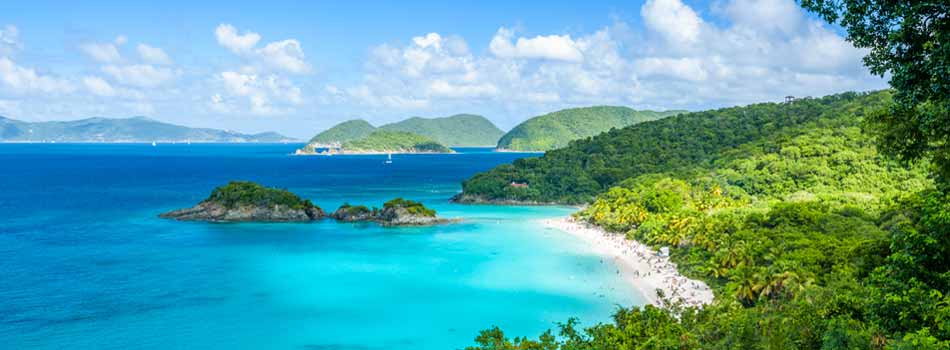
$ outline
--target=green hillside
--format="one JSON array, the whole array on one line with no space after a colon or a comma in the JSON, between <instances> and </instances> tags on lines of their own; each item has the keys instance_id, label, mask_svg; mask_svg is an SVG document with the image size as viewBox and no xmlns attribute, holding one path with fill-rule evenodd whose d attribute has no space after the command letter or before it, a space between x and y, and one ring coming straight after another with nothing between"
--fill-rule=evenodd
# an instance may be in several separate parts
<instances>
[{"instance_id":1,"label":"green hillside","mask_svg":"<svg viewBox=\"0 0 950 350\"><path fill-rule=\"evenodd\" d=\"M410 132L431 138L443 144L454 147L494 146L504 132L487 119L478 115L461 114L443 118L429 118L413 117L402 121L381 126L379 130Z\"/></svg>"},{"instance_id":2,"label":"green hillside","mask_svg":"<svg viewBox=\"0 0 950 350\"><path fill-rule=\"evenodd\" d=\"M368 136L361 139L348 141L342 144L343 152L348 153L454 153L451 149L442 144L427 137L407 132L398 132L377 130L373 132Z\"/></svg>"},{"instance_id":3,"label":"green hillside","mask_svg":"<svg viewBox=\"0 0 950 350\"><path fill-rule=\"evenodd\" d=\"M679 305L621 308L611 322L580 330L572 320L562 324L557 340L549 332L537 339L509 339L498 327L481 332L472 350L567 349L946 349L948 343L935 341L950 336L944 315L950 314L948 267L950 252L950 197L935 190L925 162L907 168L879 154L874 139L860 129L868 112L886 106L891 100L890 91L867 94L849 93L782 104L763 104L699 113L638 125L573 144L563 151L580 158L579 163L562 163L565 158L543 157L530 166L525 162L480 176L533 174L535 181L525 193L541 185L550 194L509 193L520 198L581 199L584 192L567 192L572 186L556 187L554 180L570 183L572 178L588 178L599 190L590 205L575 215L580 219L656 248L667 247L680 273L707 283L714 291L715 301L701 308ZM601 188L597 178L612 183L603 174L626 178Z\"/></svg>"},{"instance_id":4,"label":"green hillside","mask_svg":"<svg viewBox=\"0 0 950 350\"><path fill-rule=\"evenodd\" d=\"M375 127L366 121L361 119L356 119L343 122L336 125L318 134L310 139L309 143L325 144L338 143L364 138L375 131Z\"/></svg>"},{"instance_id":5,"label":"green hillside","mask_svg":"<svg viewBox=\"0 0 950 350\"><path fill-rule=\"evenodd\" d=\"M532 118L520 124L501 137L497 145L497 149L519 151L546 151L567 146L570 141L584 138L596 135L614 128L620 128L638 123L662 118L683 113L683 111L669 111L665 112L645 111L638 111L625 107L599 106L594 107L567 109Z\"/></svg>"},{"instance_id":6,"label":"green hillside","mask_svg":"<svg viewBox=\"0 0 950 350\"><path fill-rule=\"evenodd\" d=\"M717 160L743 145L762 140L793 137L813 128L828 128L844 125L854 126L864 115L883 106L891 100L889 91L869 94L849 93L814 99L801 99L789 104L766 103L679 115L610 131L589 139L577 140L567 147L548 152L543 157L519 160L476 175L463 183L462 201L512 201L578 203L589 202L596 195L625 179L651 173L676 172L694 168L707 168ZM508 185L513 181L527 183L529 187L514 188Z\"/></svg>"}]
</instances>

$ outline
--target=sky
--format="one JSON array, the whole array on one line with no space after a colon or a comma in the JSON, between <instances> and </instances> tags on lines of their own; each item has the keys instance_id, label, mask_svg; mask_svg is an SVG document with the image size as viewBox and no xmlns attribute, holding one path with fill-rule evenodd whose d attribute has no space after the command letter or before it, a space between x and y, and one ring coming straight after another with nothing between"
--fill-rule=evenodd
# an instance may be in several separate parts
<instances>
[{"instance_id":1,"label":"sky","mask_svg":"<svg viewBox=\"0 0 950 350\"><path fill-rule=\"evenodd\" d=\"M864 53L846 41L840 28L825 23L800 9L794 0L498 1L201 1L93 1L71 2L35 0L0 2L0 116L29 121L66 120L86 118L143 116L177 124L252 132L273 131L304 139L343 120L361 118L379 125L413 116L438 117L462 113L482 114L506 130L531 117L565 108L599 105L617 105L656 110L676 109L699 110L782 100L786 96L819 96L846 91L886 89L886 79L870 75L862 64Z\"/></svg>"}]
</instances>

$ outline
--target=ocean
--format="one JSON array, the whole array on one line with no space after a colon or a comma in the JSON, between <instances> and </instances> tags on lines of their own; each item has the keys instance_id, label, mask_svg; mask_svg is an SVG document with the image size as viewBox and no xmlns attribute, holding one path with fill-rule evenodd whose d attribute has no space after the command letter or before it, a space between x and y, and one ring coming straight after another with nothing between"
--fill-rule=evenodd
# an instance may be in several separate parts
<instances>
[{"instance_id":1,"label":"ocean","mask_svg":"<svg viewBox=\"0 0 950 350\"><path fill-rule=\"evenodd\" d=\"M477 172L533 154L495 153L487 149L463 149L452 155L393 155L393 164L384 164L385 156L290 157L297 144L158 144L1 144L0 149L0 349L307 349L311 350L380 349L459 349L472 345L478 331L497 324L510 335L536 336L573 316L586 325L609 321L617 307L644 304L643 298L616 273L616 266L591 252L578 238L538 225L537 220L567 215L575 209L563 207L520 207L451 204L447 199L460 191L460 182ZM462 223L424 228L384 228L374 224L342 224L331 221L286 224L177 222L157 218L158 213L197 204L214 188L231 180L247 180L290 190L331 212L344 202L379 206L395 196L417 200L437 210L440 216L462 218Z\"/></svg>"}]
</instances>

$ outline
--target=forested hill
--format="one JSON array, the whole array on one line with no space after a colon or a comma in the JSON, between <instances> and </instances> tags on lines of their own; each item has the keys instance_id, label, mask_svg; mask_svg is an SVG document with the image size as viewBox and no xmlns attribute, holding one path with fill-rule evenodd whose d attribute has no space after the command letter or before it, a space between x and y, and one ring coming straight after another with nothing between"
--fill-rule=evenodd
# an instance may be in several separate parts
<instances>
[{"instance_id":1,"label":"forested hill","mask_svg":"<svg viewBox=\"0 0 950 350\"><path fill-rule=\"evenodd\" d=\"M571 319L560 325L559 338L548 332L535 339L509 339L499 327L483 331L469 350L572 349L929 349L950 350L950 271L950 196L939 191L928 175L929 163L921 162L907 167L878 153L875 140L861 131L862 115L891 99L888 92L863 95L845 94L793 103L785 116L781 105L768 104L709 112L703 124L687 116L688 128L664 122L650 127L657 136L648 140L673 145L671 137L693 131L702 137L688 139L661 157L674 165L651 163L634 169L638 176L627 178L597 196L590 205L576 214L577 218L658 249L666 246L679 272L710 285L716 299L701 308L669 304L618 309L611 322L579 330ZM610 140L606 134L587 143L590 151L600 141ZM721 131L696 126L721 121ZM686 163L695 158L696 168ZM709 148L696 140L710 142Z\"/></svg>"},{"instance_id":2,"label":"forested hill","mask_svg":"<svg viewBox=\"0 0 950 350\"><path fill-rule=\"evenodd\" d=\"M457 199L464 202L494 201L557 203L586 203L599 193L623 180L645 174L656 173L682 173L687 170L708 168L717 160L725 157L742 146L760 140L779 140L791 138L816 129L857 126L866 114L885 105L892 97L889 91L869 93L847 93L812 99L800 99L790 103L764 103L747 106L684 114L613 130L593 137L572 142L568 147L547 152L543 157L519 160L476 175L463 183L463 192ZM511 186L511 182L523 183L529 186ZM810 148L820 148L824 145L810 145Z\"/></svg>"},{"instance_id":3,"label":"forested hill","mask_svg":"<svg viewBox=\"0 0 950 350\"><path fill-rule=\"evenodd\" d=\"M546 151L566 146L570 141L596 135L614 128L620 128L638 123L662 118L683 113L685 111L667 111L663 112L649 111L638 111L625 107L603 106L567 109L535 117L523 122L504 135L498 142L497 148L501 150L522 151Z\"/></svg>"},{"instance_id":4,"label":"forested hill","mask_svg":"<svg viewBox=\"0 0 950 350\"><path fill-rule=\"evenodd\" d=\"M368 137L376 128L366 121L359 119L342 122L314 136L309 142L311 144L322 144L341 143Z\"/></svg>"},{"instance_id":5,"label":"forested hill","mask_svg":"<svg viewBox=\"0 0 950 350\"><path fill-rule=\"evenodd\" d=\"M461 114L442 118L429 118L413 117L402 121L381 126L379 130L410 132L431 138L440 143L453 147L494 146L504 132L483 116L467 114Z\"/></svg>"},{"instance_id":6,"label":"forested hill","mask_svg":"<svg viewBox=\"0 0 950 350\"><path fill-rule=\"evenodd\" d=\"M330 128L318 134L311 139L306 149L313 150L317 146L352 141L365 138L375 131L408 132L429 138L439 143L452 147L473 147L478 146L489 147L495 145L504 132L483 116L469 114L460 114L442 118L428 118L414 117L397 122L383 125L377 128L366 121L361 119L345 121Z\"/></svg>"},{"instance_id":7,"label":"forested hill","mask_svg":"<svg viewBox=\"0 0 950 350\"><path fill-rule=\"evenodd\" d=\"M361 139L348 141L342 144L342 153L347 154L376 153L453 153L454 151L442 144L427 137L412 133L393 131L377 130L366 137Z\"/></svg>"}]
</instances>

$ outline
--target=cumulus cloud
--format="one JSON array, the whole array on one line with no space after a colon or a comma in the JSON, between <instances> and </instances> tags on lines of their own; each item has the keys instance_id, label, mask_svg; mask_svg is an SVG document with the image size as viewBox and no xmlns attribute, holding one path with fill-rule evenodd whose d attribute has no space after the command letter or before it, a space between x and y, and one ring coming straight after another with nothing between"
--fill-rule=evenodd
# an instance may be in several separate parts
<instances>
[{"instance_id":1,"label":"cumulus cloud","mask_svg":"<svg viewBox=\"0 0 950 350\"><path fill-rule=\"evenodd\" d=\"M92 76L88 76L83 78L83 83L87 89L91 92L96 95L101 96L111 97L116 95L116 90L108 82L101 78Z\"/></svg>"},{"instance_id":2,"label":"cumulus cloud","mask_svg":"<svg viewBox=\"0 0 950 350\"><path fill-rule=\"evenodd\" d=\"M239 34L237 29L233 26L229 24L220 24L215 31L215 36L219 44L237 54L247 52L256 45L261 38L259 34L252 32L246 32L243 34Z\"/></svg>"},{"instance_id":3,"label":"cumulus cloud","mask_svg":"<svg viewBox=\"0 0 950 350\"><path fill-rule=\"evenodd\" d=\"M127 41L127 37L119 35L113 42L97 43L87 43L80 45L80 50L95 61L103 63L114 63L122 61L122 57L117 47L124 45Z\"/></svg>"},{"instance_id":4,"label":"cumulus cloud","mask_svg":"<svg viewBox=\"0 0 950 350\"><path fill-rule=\"evenodd\" d=\"M308 73L312 69L305 60L305 55L299 41L295 39L288 39L269 43L260 48L256 47L261 38L259 34L249 31L239 34L237 29L229 24L220 24L215 31L217 42L234 53L258 63L263 66L296 74Z\"/></svg>"},{"instance_id":5,"label":"cumulus cloud","mask_svg":"<svg viewBox=\"0 0 950 350\"><path fill-rule=\"evenodd\" d=\"M601 104L628 105L639 108L669 109L676 108L698 109L773 100L789 95L820 95L849 90L866 90L886 87L884 81L867 73L861 62L864 51L855 48L826 24L808 18L793 0L723 0L707 11L698 11L679 0L648 0L641 6L642 28L618 22L591 33L552 33L522 38L503 26L492 37L485 55L473 55L464 39L437 33L430 33L412 38L407 45L383 44L371 49L360 84L338 88L349 104L360 104L371 109L454 110L498 106L520 120L535 113L568 107ZM706 19L698 15L703 12L721 16L721 20ZM329 102L340 103L339 92Z\"/></svg>"},{"instance_id":6,"label":"cumulus cloud","mask_svg":"<svg viewBox=\"0 0 950 350\"><path fill-rule=\"evenodd\" d=\"M102 71L110 76L117 81L123 84L137 87L148 88L153 88L164 84L174 79L177 75L176 71L170 68L158 67L152 65L140 64L134 64L130 65L107 65L102 67Z\"/></svg>"},{"instance_id":7,"label":"cumulus cloud","mask_svg":"<svg viewBox=\"0 0 950 350\"><path fill-rule=\"evenodd\" d=\"M221 73L215 78L224 88L228 95L244 97L251 113L261 115L272 115L286 112L288 107L302 104L303 100L300 88L296 86L289 80L273 74L264 76L251 73L227 71ZM226 96L216 92L211 98L211 104L214 110L219 111L234 110L238 107L233 105L237 101L226 102Z\"/></svg>"},{"instance_id":8,"label":"cumulus cloud","mask_svg":"<svg viewBox=\"0 0 950 350\"><path fill-rule=\"evenodd\" d=\"M583 55L569 35L559 35L537 36L533 38L518 38L516 42L512 44L512 39L514 35L513 31L503 27L496 32L489 45L490 51L496 56L504 58L516 58L545 59L578 62L583 60Z\"/></svg>"},{"instance_id":9,"label":"cumulus cloud","mask_svg":"<svg viewBox=\"0 0 950 350\"><path fill-rule=\"evenodd\" d=\"M257 51L260 58L270 66L274 68L294 73L306 73L310 71L310 67L304 60L304 54L299 42L296 40L290 39L270 43Z\"/></svg>"},{"instance_id":10,"label":"cumulus cloud","mask_svg":"<svg viewBox=\"0 0 950 350\"><path fill-rule=\"evenodd\" d=\"M696 42L699 38L701 27L703 22L694 10L690 7L684 4L679 0L649 0L641 7L641 16L643 17L645 25L652 31L661 35L671 42L678 44L688 44Z\"/></svg>"},{"instance_id":11,"label":"cumulus cloud","mask_svg":"<svg viewBox=\"0 0 950 350\"><path fill-rule=\"evenodd\" d=\"M73 84L67 80L47 75L39 74L33 69L20 66L8 58L4 57L0 57L0 80L6 88L17 94L36 93L52 93L56 94L72 92L74 89Z\"/></svg>"},{"instance_id":12,"label":"cumulus cloud","mask_svg":"<svg viewBox=\"0 0 950 350\"><path fill-rule=\"evenodd\" d=\"M255 32L247 31L241 33L231 24L220 24L214 32L219 44L245 60L249 64L238 69L225 70L217 74L213 80L220 89L210 96L208 103L211 111L222 113L240 110L244 110L257 115L271 115L291 113L304 102L302 89L284 74L294 75L311 73L312 69L307 62L301 43L295 39L287 39L267 43L259 47L261 36Z\"/></svg>"},{"instance_id":13,"label":"cumulus cloud","mask_svg":"<svg viewBox=\"0 0 950 350\"><path fill-rule=\"evenodd\" d=\"M171 58L167 55L163 49L157 47L153 47L146 44L139 44L136 48L139 55L142 60L148 63L162 65L168 65L172 63Z\"/></svg>"}]
</instances>

